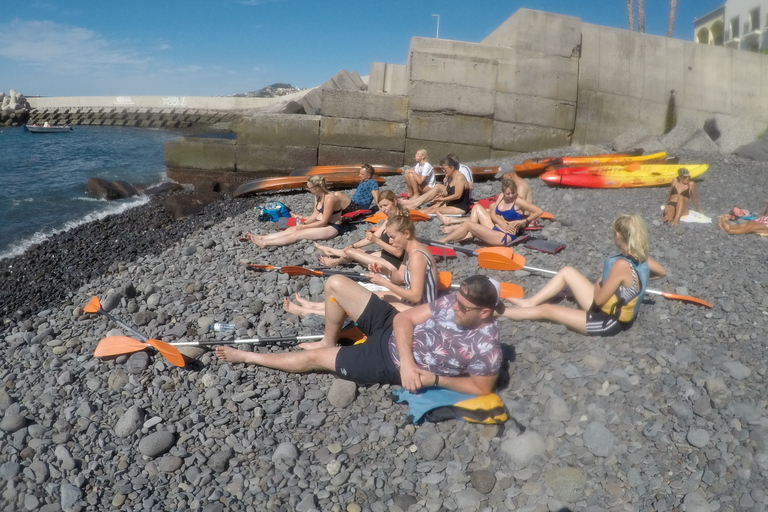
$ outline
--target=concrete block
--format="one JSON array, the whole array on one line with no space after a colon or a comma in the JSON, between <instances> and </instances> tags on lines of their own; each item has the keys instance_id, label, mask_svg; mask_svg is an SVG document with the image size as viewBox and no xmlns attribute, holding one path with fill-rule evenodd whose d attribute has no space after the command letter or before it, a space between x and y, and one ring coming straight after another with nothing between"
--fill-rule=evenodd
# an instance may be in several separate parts
<instances>
[{"instance_id":1,"label":"concrete block","mask_svg":"<svg viewBox=\"0 0 768 512\"><path fill-rule=\"evenodd\" d=\"M492 160L501 160L511 158L523 154L523 152L511 151L491 149L490 158Z\"/></svg>"},{"instance_id":2,"label":"concrete block","mask_svg":"<svg viewBox=\"0 0 768 512\"><path fill-rule=\"evenodd\" d=\"M715 153L720 153L720 148L709 136L703 129L698 129L688 141L680 147L686 150Z\"/></svg>"},{"instance_id":3,"label":"concrete block","mask_svg":"<svg viewBox=\"0 0 768 512\"><path fill-rule=\"evenodd\" d=\"M323 117L320 126L320 144L385 150L403 152L405 142L406 124L383 121L372 121L361 119L355 119L331 117Z\"/></svg>"},{"instance_id":4,"label":"concrete block","mask_svg":"<svg viewBox=\"0 0 768 512\"><path fill-rule=\"evenodd\" d=\"M615 151L620 152L626 151L640 147L638 143L643 140L653 135L653 134L647 126L643 125L639 125L625 132L613 139L611 146Z\"/></svg>"},{"instance_id":5,"label":"concrete block","mask_svg":"<svg viewBox=\"0 0 768 512\"><path fill-rule=\"evenodd\" d=\"M580 40L582 22L579 18L526 9L519 9L509 18L483 40L481 44L516 48L534 51L549 55L558 55L568 57L577 52Z\"/></svg>"},{"instance_id":6,"label":"concrete block","mask_svg":"<svg viewBox=\"0 0 768 512\"><path fill-rule=\"evenodd\" d=\"M169 168L206 170L227 170L234 171L236 167L236 145L234 140L185 137L169 141L164 144L165 165Z\"/></svg>"},{"instance_id":7,"label":"concrete block","mask_svg":"<svg viewBox=\"0 0 768 512\"><path fill-rule=\"evenodd\" d=\"M712 138L723 153L733 153L738 147L752 142L768 128L766 122L753 119L743 116L729 116L718 114L706 121L708 125L715 128L715 133L710 133L710 138ZM704 130L711 131L707 129L707 125Z\"/></svg>"},{"instance_id":8,"label":"concrete block","mask_svg":"<svg viewBox=\"0 0 768 512\"><path fill-rule=\"evenodd\" d=\"M496 81L496 60L494 54L490 52L483 54L475 50L470 53L461 53L461 46L468 44L451 41L439 40L444 46L443 50L426 53L411 49L409 60L410 72L409 80L411 84L415 82L436 82L448 84L461 85L483 89L494 90ZM456 51L452 51L452 47L456 47Z\"/></svg>"},{"instance_id":9,"label":"concrete block","mask_svg":"<svg viewBox=\"0 0 768 512\"><path fill-rule=\"evenodd\" d=\"M702 86L705 82L706 78L703 72L703 55L706 45L696 44L694 45L686 45L684 49L684 87L682 91L676 91L676 101L676 106L679 101L683 106L694 105L702 106Z\"/></svg>"},{"instance_id":10,"label":"concrete block","mask_svg":"<svg viewBox=\"0 0 768 512\"><path fill-rule=\"evenodd\" d=\"M668 133L659 138L660 142L668 149L675 149L683 147L698 131L703 128L703 124L698 123L695 119L686 116L678 119L676 126Z\"/></svg>"},{"instance_id":11,"label":"concrete block","mask_svg":"<svg viewBox=\"0 0 768 512\"><path fill-rule=\"evenodd\" d=\"M408 95L409 90L408 69L406 65L388 64L386 70L386 72L383 92L394 94Z\"/></svg>"},{"instance_id":12,"label":"concrete block","mask_svg":"<svg viewBox=\"0 0 768 512\"><path fill-rule=\"evenodd\" d=\"M429 160L432 165L439 165L440 160L444 158L448 153L455 153L459 158L462 163L468 164L475 161L487 160L490 156L490 146L479 146L413 139L410 138L406 140L405 160L413 166L413 161L412 156L420 149L426 149L429 155Z\"/></svg>"},{"instance_id":13,"label":"concrete block","mask_svg":"<svg viewBox=\"0 0 768 512\"><path fill-rule=\"evenodd\" d=\"M353 163L368 163L380 165L389 165L399 167L403 165L404 157L404 152L389 151L378 149L366 149L354 147L334 146L320 144L318 152L318 165L341 165Z\"/></svg>"},{"instance_id":14,"label":"concrete block","mask_svg":"<svg viewBox=\"0 0 768 512\"><path fill-rule=\"evenodd\" d=\"M364 84L357 73L352 74L346 70L341 70L330 79L335 84L335 88L343 90L359 90Z\"/></svg>"},{"instance_id":15,"label":"concrete block","mask_svg":"<svg viewBox=\"0 0 768 512\"><path fill-rule=\"evenodd\" d=\"M317 147L260 145L254 144L243 144L237 143L236 152L237 171L249 172L264 171L286 172L299 168L317 165Z\"/></svg>"},{"instance_id":16,"label":"concrete block","mask_svg":"<svg viewBox=\"0 0 768 512\"><path fill-rule=\"evenodd\" d=\"M317 147L319 139L320 116L279 114L268 114L243 118L234 129L238 135L238 144L254 144L279 146L288 145L294 146Z\"/></svg>"},{"instance_id":17,"label":"concrete block","mask_svg":"<svg viewBox=\"0 0 768 512\"><path fill-rule=\"evenodd\" d=\"M599 50L600 40L600 26L584 23L582 25L582 35L581 54L578 64L578 86L580 92L588 91L595 91L599 90L599 78L600 54Z\"/></svg>"},{"instance_id":18,"label":"concrete block","mask_svg":"<svg viewBox=\"0 0 768 512\"><path fill-rule=\"evenodd\" d=\"M409 108L414 111L453 113L473 116L490 117L494 115L494 91L490 90L451 84L446 84L434 82L413 82L411 86L409 97Z\"/></svg>"},{"instance_id":19,"label":"concrete block","mask_svg":"<svg viewBox=\"0 0 768 512\"><path fill-rule=\"evenodd\" d=\"M732 80L731 89L733 98L738 98L738 102L733 100L729 114L734 115L754 116L755 112L759 112L761 107L761 63L766 57L761 54L745 51L739 51L732 54Z\"/></svg>"},{"instance_id":20,"label":"concrete block","mask_svg":"<svg viewBox=\"0 0 768 512\"><path fill-rule=\"evenodd\" d=\"M628 31L602 27L600 31L599 54L599 90L608 94L621 95L627 95L629 90L629 66L630 50Z\"/></svg>"},{"instance_id":21,"label":"concrete block","mask_svg":"<svg viewBox=\"0 0 768 512\"><path fill-rule=\"evenodd\" d=\"M303 102L302 103L305 107L305 113L311 115L316 115L321 111L322 99L320 91L317 89L313 89L306 94L303 98Z\"/></svg>"},{"instance_id":22,"label":"concrete block","mask_svg":"<svg viewBox=\"0 0 768 512\"><path fill-rule=\"evenodd\" d=\"M412 112L407 125L407 137L412 139L427 140L460 144L483 146L491 146L493 131L493 120L486 118L432 113Z\"/></svg>"},{"instance_id":23,"label":"concrete block","mask_svg":"<svg viewBox=\"0 0 768 512\"><path fill-rule=\"evenodd\" d=\"M385 80L387 68L387 64L380 62L372 62L370 68L369 74L368 89L369 92L378 92L380 93L385 92Z\"/></svg>"},{"instance_id":24,"label":"concrete block","mask_svg":"<svg viewBox=\"0 0 768 512\"><path fill-rule=\"evenodd\" d=\"M494 125L493 140L493 149L520 152L528 152L571 145L572 130L563 130L516 123L505 123L496 121Z\"/></svg>"},{"instance_id":25,"label":"concrete block","mask_svg":"<svg viewBox=\"0 0 768 512\"><path fill-rule=\"evenodd\" d=\"M577 99L579 83L579 60L575 58L566 58L540 55L531 52L517 51L512 59L499 60L496 87L497 92L535 95L548 98L552 98L575 102Z\"/></svg>"},{"instance_id":26,"label":"concrete block","mask_svg":"<svg viewBox=\"0 0 768 512\"><path fill-rule=\"evenodd\" d=\"M382 93L358 91L324 90L322 94L322 115L328 117L363 119L377 121L403 122L407 121L408 103L408 96Z\"/></svg>"},{"instance_id":27,"label":"concrete block","mask_svg":"<svg viewBox=\"0 0 768 512\"><path fill-rule=\"evenodd\" d=\"M697 43L691 43L677 39L664 37L666 48L665 62L666 66L666 78L665 83L667 91L671 90L682 91L685 89L684 76L684 49L686 45ZM662 38L659 36L651 36L656 37Z\"/></svg>"},{"instance_id":28,"label":"concrete block","mask_svg":"<svg viewBox=\"0 0 768 512\"><path fill-rule=\"evenodd\" d=\"M666 127L666 118L668 106L668 96L661 96L658 101L653 101L645 99L640 100L637 112L637 123L647 125L653 134L659 135L663 134ZM679 118L686 114L678 107L677 110L677 117Z\"/></svg>"},{"instance_id":29,"label":"concrete block","mask_svg":"<svg viewBox=\"0 0 768 512\"><path fill-rule=\"evenodd\" d=\"M659 137L655 136L651 136L643 140L638 143L638 147L642 148L646 154L656 153L659 152L666 151L667 148L660 142Z\"/></svg>"},{"instance_id":30,"label":"concrete block","mask_svg":"<svg viewBox=\"0 0 768 512\"><path fill-rule=\"evenodd\" d=\"M520 123L569 130L574 130L576 115L576 102L567 102L554 99L526 95L497 93L496 97L494 120L503 122Z\"/></svg>"}]
</instances>

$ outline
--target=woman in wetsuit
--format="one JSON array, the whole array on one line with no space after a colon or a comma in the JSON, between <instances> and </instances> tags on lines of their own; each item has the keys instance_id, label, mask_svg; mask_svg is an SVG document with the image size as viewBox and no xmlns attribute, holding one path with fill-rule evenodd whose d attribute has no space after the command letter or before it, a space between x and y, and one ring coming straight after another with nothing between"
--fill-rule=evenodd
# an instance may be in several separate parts
<instances>
[{"instance_id":1,"label":"woman in wetsuit","mask_svg":"<svg viewBox=\"0 0 768 512\"><path fill-rule=\"evenodd\" d=\"M342 210L338 198L328 190L324 176L314 175L307 178L307 188L314 197L313 213L305 223L290 227L283 231L261 236L247 233L247 237L255 244L261 248L272 246L283 246L292 244L300 240L325 240L333 238L340 234L344 228L341 222Z\"/></svg>"},{"instance_id":2,"label":"woman in wetsuit","mask_svg":"<svg viewBox=\"0 0 768 512\"><path fill-rule=\"evenodd\" d=\"M621 254L606 258L601 279L594 284L572 267L564 267L540 290L529 299L509 299L516 307L508 307L502 315L513 320L543 320L562 324L574 331L591 336L612 336L630 327L636 318L650 276L660 277L667 273L662 266L648 257L647 225L638 214L628 214L616 218L613 223L614 241ZM563 290L567 285L570 289L580 309L546 303Z\"/></svg>"},{"instance_id":3,"label":"woman in wetsuit","mask_svg":"<svg viewBox=\"0 0 768 512\"><path fill-rule=\"evenodd\" d=\"M387 218L375 231L368 231L365 238L353 244L342 249L338 249L323 245L315 244L318 249L324 252L326 256L319 260L325 265L333 266L353 261L367 265L376 263L393 272L399 268L403 261L404 251L396 248L391 245L386 229L388 222ZM378 203L380 211L389 218L399 214L408 215L408 211L400 205L394 192L390 190L380 191ZM381 247L381 251L370 253L361 249L374 243Z\"/></svg>"},{"instance_id":4,"label":"woman in wetsuit","mask_svg":"<svg viewBox=\"0 0 768 512\"><path fill-rule=\"evenodd\" d=\"M678 224L681 216L686 216L689 212L689 203L693 203L696 211L701 212L697 199L695 183L691 179L690 172L684 168L678 170L678 177L673 179L669 191L668 199L664 206L664 213L662 221L674 224Z\"/></svg>"},{"instance_id":5,"label":"woman in wetsuit","mask_svg":"<svg viewBox=\"0 0 768 512\"><path fill-rule=\"evenodd\" d=\"M449 242L475 237L490 245L497 246L504 246L509 244L523 228L539 217L543 212L540 208L519 197L516 183L511 179L504 178L501 183L502 193L490 208L486 209L479 205L473 206L470 219L457 226L439 213L438 218L447 225L442 228L448 235L440 240L440 242ZM518 210L527 211L527 215L520 214Z\"/></svg>"},{"instance_id":6,"label":"woman in wetsuit","mask_svg":"<svg viewBox=\"0 0 768 512\"><path fill-rule=\"evenodd\" d=\"M391 271L375 263L368 266L372 273L369 277L372 283L388 289L389 291L375 293L401 311L417 305L433 302L437 298L438 284L438 271L434 259L425 246L416 239L414 222L406 215L397 215L388 219L387 232L392 246L403 251L405 255L402 263L397 270ZM284 306L287 312L302 316L309 314L324 315L324 303L307 301L296 294L297 303L284 298Z\"/></svg>"},{"instance_id":7,"label":"woman in wetsuit","mask_svg":"<svg viewBox=\"0 0 768 512\"><path fill-rule=\"evenodd\" d=\"M435 198L436 203L425 210L425 213L432 214L455 214L464 215L470 213L470 192L469 185L465 177L458 170L459 164L453 157L447 157L439 162L446 173L445 194L439 195Z\"/></svg>"}]
</instances>

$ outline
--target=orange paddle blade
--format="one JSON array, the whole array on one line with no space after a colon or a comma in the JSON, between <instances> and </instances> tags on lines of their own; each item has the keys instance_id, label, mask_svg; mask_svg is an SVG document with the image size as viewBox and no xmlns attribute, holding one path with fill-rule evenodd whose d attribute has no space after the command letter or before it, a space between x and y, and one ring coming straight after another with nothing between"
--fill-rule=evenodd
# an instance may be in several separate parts
<instances>
[{"instance_id":1,"label":"orange paddle blade","mask_svg":"<svg viewBox=\"0 0 768 512\"><path fill-rule=\"evenodd\" d=\"M451 272L445 271L440 271L438 277L438 290L445 290L449 288L451 284L452 276Z\"/></svg>"},{"instance_id":2,"label":"orange paddle blade","mask_svg":"<svg viewBox=\"0 0 768 512\"><path fill-rule=\"evenodd\" d=\"M713 305L706 301L692 296L688 296L659 291L650 289L646 289L646 293L660 295L668 299L674 300L678 300L696 304L713 309Z\"/></svg>"},{"instance_id":3,"label":"orange paddle blade","mask_svg":"<svg viewBox=\"0 0 768 512\"><path fill-rule=\"evenodd\" d=\"M383 220L387 219L387 217L384 213L380 212L377 212L377 213L364 219L367 222L371 223L376 224L382 221Z\"/></svg>"},{"instance_id":4,"label":"orange paddle blade","mask_svg":"<svg viewBox=\"0 0 768 512\"><path fill-rule=\"evenodd\" d=\"M541 219L554 220L555 218L555 216L549 212L543 212L541 216L540 217Z\"/></svg>"},{"instance_id":5,"label":"orange paddle blade","mask_svg":"<svg viewBox=\"0 0 768 512\"><path fill-rule=\"evenodd\" d=\"M518 285L512 283L502 282L500 285L501 298L522 298L524 294L523 293L523 289Z\"/></svg>"},{"instance_id":6,"label":"orange paddle blade","mask_svg":"<svg viewBox=\"0 0 768 512\"><path fill-rule=\"evenodd\" d=\"M494 253L482 253L478 255L478 263L481 268L493 270L503 270L510 271L522 269L524 266L525 258L518 254L514 254L512 258L505 257Z\"/></svg>"},{"instance_id":7,"label":"orange paddle blade","mask_svg":"<svg viewBox=\"0 0 768 512\"><path fill-rule=\"evenodd\" d=\"M252 269L257 270L272 270L276 268L278 268L277 267L270 265L261 265L248 263L243 261L239 261L239 263L243 264Z\"/></svg>"},{"instance_id":8,"label":"orange paddle blade","mask_svg":"<svg viewBox=\"0 0 768 512\"><path fill-rule=\"evenodd\" d=\"M94 352L94 357L107 357L127 354L140 351L146 349L149 345L143 342L124 336L112 336L103 339L99 342Z\"/></svg>"},{"instance_id":9,"label":"orange paddle blade","mask_svg":"<svg viewBox=\"0 0 768 512\"><path fill-rule=\"evenodd\" d=\"M101 307L100 302L97 296L94 296L84 308L83 307L84 312L90 313L94 313L98 312Z\"/></svg>"},{"instance_id":10,"label":"orange paddle blade","mask_svg":"<svg viewBox=\"0 0 768 512\"><path fill-rule=\"evenodd\" d=\"M432 218L427 214L418 210L412 209L409 210L409 215L412 221L416 222L419 221L424 221L429 220Z\"/></svg>"},{"instance_id":11,"label":"orange paddle blade","mask_svg":"<svg viewBox=\"0 0 768 512\"><path fill-rule=\"evenodd\" d=\"M483 254L494 254L504 258L512 259L515 254L513 248L509 247L483 247L485 248L480 248L475 251L478 255Z\"/></svg>"},{"instance_id":12,"label":"orange paddle blade","mask_svg":"<svg viewBox=\"0 0 768 512\"><path fill-rule=\"evenodd\" d=\"M185 361L183 356L177 348L168 343L155 339L150 339L147 343L153 347L168 361L172 364L178 367L185 367Z\"/></svg>"},{"instance_id":13,"label":"orange paddle blade","mask_svg":"<svg viewBox=\"0 0 768 512\"><path fill-rule=\"evenodd\" d=\"M299 266L284 266L279 268L281 272L290 275L300 275L317 276L321 276L324 274L320 271L316 271Z\"/></svg>"}]
</instances>

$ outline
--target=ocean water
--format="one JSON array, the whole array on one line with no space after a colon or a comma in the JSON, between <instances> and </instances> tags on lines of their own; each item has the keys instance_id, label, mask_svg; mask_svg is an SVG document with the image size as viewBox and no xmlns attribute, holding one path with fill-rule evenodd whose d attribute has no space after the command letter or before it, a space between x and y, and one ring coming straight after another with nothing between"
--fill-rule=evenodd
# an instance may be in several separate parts
<instances>
[{"instance_id":1,"label":"ocean water","mask_svg":"<svg viewBox=\"0 0 768 512\"><path fill-rule=\"evenodd\" d=\"M176 132L141 128L75 126L70 133L32 134L20 128L0 127L0 259L22 254L29 246L43 241L50 236L89 221L120 212L147 202L147 198L139 197L113 201L99 200L86 195L86 181L92 177L100 177L109 181L120 180L131 183L154 184L166 181L163 148L164 141L180 137Z\"/></svg>"}]
</instances>

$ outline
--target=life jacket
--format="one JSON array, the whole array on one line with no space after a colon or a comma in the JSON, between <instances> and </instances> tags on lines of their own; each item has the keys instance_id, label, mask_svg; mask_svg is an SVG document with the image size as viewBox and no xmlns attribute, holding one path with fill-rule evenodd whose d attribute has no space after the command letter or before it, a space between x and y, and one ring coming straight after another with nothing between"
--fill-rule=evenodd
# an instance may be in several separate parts
<instances>
[{"instance_id":1,"label":"life jacket","mask_svg":"<svg viewBox=\"0 0 768 512\"><path fill-rule=\"evenodd\" d=\"M614 264L620 259L628 261L638 276L639 284L639 294L627 304L623 305L618 305L618 296L614 293L600 309L604 312L613 316L617 317L619 321L625 323L634 321L639 311L639 307L643 300L650 275L650 271L647 261L641 263L629 256L619 254L605 259L601 283L606 281Z\"/></svg>"},{"instance_id":2,"label":"life jacket","mask_svg":"<svg viewBox=\"0 0 768 512\"><path fill-rule=\"evenodd\" d=\"M462 419L471 423L494 424L502 424L509 419L508 411L498 394L494 393L479 396L466 394L438 387L422 388L418 393L411 393L403 388L397 389L392 392L393 397L397 403L406 403L410 406L408 416L415 425L424 421L433 422L439 422L451 419Z\"/></svg>"}]
</instances>

